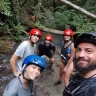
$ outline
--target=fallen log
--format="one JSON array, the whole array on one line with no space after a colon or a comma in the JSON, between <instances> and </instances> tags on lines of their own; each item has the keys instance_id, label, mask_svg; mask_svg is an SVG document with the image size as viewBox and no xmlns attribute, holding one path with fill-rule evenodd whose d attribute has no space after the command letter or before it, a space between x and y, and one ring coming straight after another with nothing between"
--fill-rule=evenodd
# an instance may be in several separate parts
<instances>
[{"instance_id":1,"label":"fallen log","mask_svg":"<svg viewBox=\"0 0 96 96\"><path fill-rule=\"evenodd\" d=\"M41 29L41 30L45 32L47 32L57 34L63 34L63 31L52 29L44 27ZM40 29L40 28L39 27L39 29Z\"/></svg>"}]
</instances>

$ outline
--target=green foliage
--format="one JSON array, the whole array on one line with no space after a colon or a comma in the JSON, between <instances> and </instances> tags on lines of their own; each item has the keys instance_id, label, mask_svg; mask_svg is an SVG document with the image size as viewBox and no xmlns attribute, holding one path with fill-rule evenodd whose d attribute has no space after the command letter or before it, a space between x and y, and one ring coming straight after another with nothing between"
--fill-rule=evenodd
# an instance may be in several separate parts
<instances>
[{"instance_id":1,"label":"green foliage","mask_svg":"<svg viewBox=\"0 0 96 96\"><path fill-rule=\"evenodd\" d=\"M37 0L27 0L27 3L23 6L25 7L27 12L28 12L28 14L32 15L34 11L33 12L34 8L34 5L36 1Z\"/></svg>"},{"instance_id":2,"label":"green foliage","mask_svg":"<svg viewBox=\"0 0 96 96\"><path fill-rule=\"evenodd\" d=\"M39 21L34 24L34 25L39 28L41 29L45 28L44 27Z\"/></svg>"},{"instance_id":3,"label":"green foliage","mask_svg":"<svg viewBox=\"0 0 96 96\"><path fill-rule=\"evenodd\" d=\"M0 32L3 31L3 28L2 28L5 24L6 23L0 22Z\"/></svg>"},{"instance_id":4,"label":"green foliage","mask_svg":"<svg viewBox=\"0 0 96 96\"><path fill-rule=\"evenodd\" d=\"M11 34L12 38L13 36L15 40L20 40L22 32L23 30L24 32L24 28L25 27L21 26L20 19L20 7L19 2L14 2L14 3L13 5L13 1L7 0L0 0L0 13L7 17L8 18L4 18L6 19L2 22L0 22L0 29L1 31L5 31ZM3 19L3 16L2 17Z\"/></svg>"},{"instance_id":5,"label":"green foliage","mask_svg":"<svg viewBox=\"0 0 96 96\"><path fill-rule=\"evenodd\" d=\"M44 9L43 20L44 18L43 22L44 26L49 27L49 28L53 25L49 25L54 21L54 14L52 10L48 9Z\"/></svg>"},{"instance_id":6,"label":"green foliage","mask_svg":"<svg viewBox=\"0 0 96 96\"><path fill-rule=\"evenodd\" d=\"M64 30L64 26L69 25L71 25L76 26L77 32L94 31L96 31L96 24L95 20L93 20L86 15L81 13L69 6L68 6L61 2L57 0L27 0L25 3L25 0L11 0L13 1L7 0L0 0L0 14L2 14L7 17L6 20L1 21L3 19L0 19L0 26L0 30L3 30L2 27L2 26L6 26L4 27L7 31L11 32L12 35L15 36L16 40L19 40L22 32L24 29L22 26L22 22L26 20L27 23L27 18L30 14L31 15L38 17L36 19L35 27L36 26L42 29L44 26L50 28L52 28L60 30ZM91 13L96 13L96 0L68 0L71 2L83 8L88 11L93 12ZM25 14L26 12L26 16Z\"/></svg>"},{"instance_id":7,"label":"green foliage","mask_svg":"<svg viewBox=\"0 0 96 96\"><path fill-rule=\"evenodd\" d=\"M84 8L93 13L96 14L96 0L87 0L84 6Z\"/></svg>"},{"instance_id":8,"label":"green foliage","mask_svg":"<svg viewBox=\"0 0 96 96\"><path fill-rule=\"evenodd\" d=\"M77 32L93 31L96 31L96 25L95 21L94 23L92 19L87 17L86 15L79 13L81 12L77 12L77 11L72 9L68 10L65 5L61 5L63 6L59 6L56 8L57 10L54 14L50 13L53 12L47 9L47 12L45 12L44 19L45 22L44 23L45 27L47 24L47 27L56 29L60 30L64 30L64 26L67 25L71 25L76 26ZM54 18L52 19L51 20L50 22L50 17L51 18Z\"/></svg>"},{"instance_id":9,"label":"green foliage","mask_svg":"<svg viewBox=\"0 0 96 96\"><path fill-rule=\"evenodd\" d=\"M3 14L7 16L11 16L12 14L11 13L10 4L10 0L0 0L0 12Z\"/></svg>"},{"instance_id":10,"label":"green foliage","mask_svg":"<svg viewBox=\"0 0 96 96\"><path fill-rule=\"evenodd\" d=\"M21 39L21 35L24 30L24 27L22 26L18 23L18 25L14 25L12 29L12 35L14 35L16 40L17 40L17 41Z\"/></svg>"}]
</instances>

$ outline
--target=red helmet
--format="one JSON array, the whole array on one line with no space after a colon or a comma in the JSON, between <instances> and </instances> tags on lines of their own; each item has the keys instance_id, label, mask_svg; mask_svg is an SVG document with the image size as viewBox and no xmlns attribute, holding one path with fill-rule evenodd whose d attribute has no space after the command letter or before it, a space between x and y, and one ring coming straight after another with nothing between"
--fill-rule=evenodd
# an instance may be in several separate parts
<instances>
[{"instance_id":1,"label":"red helmet","mask_svg":"<svg viewBox=\"0 0 96 96\"><path fill-rule=\"evenodd\" d=\"M74 35L74 32L72 30L68 29L66 29L63 34L63 35L67 36L65 35L72 36Z\"/></svg>"},{"instance_id":2,"label":"red helmet","mask_svg":"<svg viewBox=\"0 0 96 96\"><path fill-rule=\"evenodd\" d=\"M46 40L52 41L53 39L51 35L46 35L45 37L45 41Z\"/></svg>"},{"instance_id":3,"label":"red helmet","mask_svg":"<svg viewBox=\"0 0 96 96\"><path fill-rule=\"evenodd\" d=\"M37 35L41 37L42 35L41 31L37 29L31 29L29 33L29 35Z\"/></svg>"}]
</instances>

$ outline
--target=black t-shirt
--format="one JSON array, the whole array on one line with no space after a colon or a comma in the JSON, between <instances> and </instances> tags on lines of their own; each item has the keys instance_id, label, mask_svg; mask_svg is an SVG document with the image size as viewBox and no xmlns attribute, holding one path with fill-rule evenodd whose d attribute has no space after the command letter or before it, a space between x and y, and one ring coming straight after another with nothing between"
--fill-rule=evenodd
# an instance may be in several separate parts
<instances>
[{"instance_id":1,"label":"black t-shirt","mask_svg":"<svg viewBox=\"0 0 96 96\"><path fill-rule=\"evenodd\" d=\"M52 41L48 47L45 46L45 42L43 41L38 45L38 49L40 53L38 54L49 54L50 50L51 51L55 52L56 49L54 43L53 45Z\"/></svg>"},{"instance_id":2,"label":"black t-shirt","mask_svg":"<svg viewBox=\"0 0 96 96\"><path fill-rule=\"evenodd\" d=\"M63 96L96 96L96 77L93 76L87 79L81 77L77 74L74 76L73 77L70 81L69 85L66 87L65 88L63 92Z\"/></svg>"}]
</instances>

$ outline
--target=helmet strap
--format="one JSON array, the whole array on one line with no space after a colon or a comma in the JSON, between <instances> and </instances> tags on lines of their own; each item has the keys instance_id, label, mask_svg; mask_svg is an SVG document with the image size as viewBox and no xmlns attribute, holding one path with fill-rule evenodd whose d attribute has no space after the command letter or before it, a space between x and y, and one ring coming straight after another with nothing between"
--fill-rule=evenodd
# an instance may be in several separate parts
<instances>
[{"instance_id":1,"label":"helmet strap","mask_svg":"<svg viewBox=\"0 0 96 96\"><path fill-rule=\"evenodd\" d=\"M23 70L22 72L23 78L24 79L28 81L31 79L27 79L24 75L24 72L27 70Z\"/></svg>"},{"instance_id":2,"label":"helmet strap","mask_svg":"<svg viewBox=\"0 0 96 96\"><path fill-rule=\"evenodd\" d=\"M32 34L31 36L30 34L29 39L32 45L36 44L32 41L31 42L31 38Z\"/></svg>"}]
</instances>

